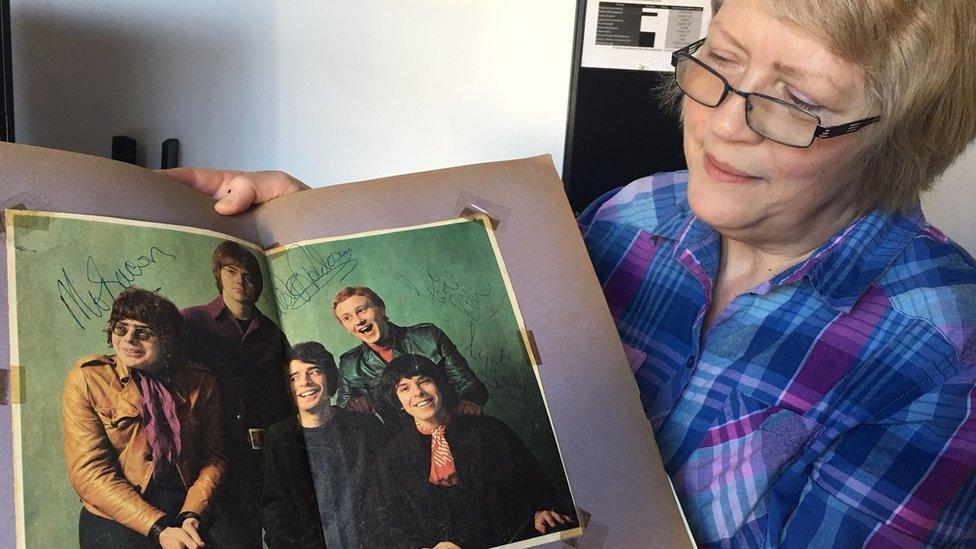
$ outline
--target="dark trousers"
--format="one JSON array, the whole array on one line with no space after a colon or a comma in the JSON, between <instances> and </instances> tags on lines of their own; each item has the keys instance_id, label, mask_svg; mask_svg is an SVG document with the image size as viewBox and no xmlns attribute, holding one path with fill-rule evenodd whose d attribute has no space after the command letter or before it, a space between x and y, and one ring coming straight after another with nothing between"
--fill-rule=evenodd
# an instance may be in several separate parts
<instances>
[{"instance_id":1,"label":"dark trousers","mask_svg":"<svg viewBox=\"0 0 976 549\"><path fill-rule=\"evenodd\" d=\"M235 499L231 494L225 494L217 504L214 513L225 528L233 541L233 547L243 549L263 549L260 508L251 500L243 498Z\"/></svg>"},{"instance_id":2,"label":"dark trousers","mask_svg":"<svg viewBox=\"0 0 976 549\"><path fill-rule=\"evenodd\" d=\"M81 549L128 549L159 548L158 544L115 521L96 516L83 507L79 519L79 538ZM143 497L146 502L173 517L177 516L187 493L176 475L175 469L152 479ZM209 549L231 548L236 549L244 546L234 523L224 519L220 512L215 512L201 525L200 534Z\"/></svg>"},{"instance_id":3,"label":"dark trousers","mask_svg":"<svg viewBox=\"0 0 976 549\"><path fill-rule=\"evenodd\" d=\"M86 509L82 508L79 519L79 540L81 549L159 549L159 544L151 541L146 537L135 531L128 528L117 522L94 515ZM236 549L248 546L233 524L216 517L203 526L201 534L206 544L207 549L232 548Z\"/></svg>"},{"instance_id":4,"label":"dark trousers","mask_svg":"<svg viewBox=\"0 0 976 549\"><path fill-rule=\"evenodd\" d=\"M81 549L152 549L160 547L157 543L152 542L146 537L137 532L126 527L117 522L97 516L82 508L79 520L79 540Z\"/></svg>"}]
</instances>

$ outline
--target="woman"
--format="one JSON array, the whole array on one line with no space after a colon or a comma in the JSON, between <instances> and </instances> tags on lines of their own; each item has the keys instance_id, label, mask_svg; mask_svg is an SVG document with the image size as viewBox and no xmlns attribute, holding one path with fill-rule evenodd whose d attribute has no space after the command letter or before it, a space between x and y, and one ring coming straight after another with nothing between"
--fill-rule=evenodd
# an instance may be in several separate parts
<instances>
[{"instance_id":1,"label":"woman","mask_svg":"<svg viewBox=\"0 0 976 549\"><path fill-rule=\"evenodd\" d=\"M491 547L543 534L560 525L573 523L570 517L555 512L551 486L537 461L521 441L505 424L489 416L452 413L458 402L440 368L427 358L419 355L403 355L392 360L382 375L380 386L383 394L414 421L396 436L376 461L367 494L363 532L365 547L416 549L430 547L441 549Z\"/></svg>"},{"instance_id":2,"label":"woman","mask_svg":"<svg viewBox=\"0 0 976 549\"><path fill-rule=\"evenodd\" d=\"M163 297L143 289L128 288L115 299L108 324L108 342L115 354L83 356L71 369L64 384L62 407L64 447L69 480L83 502L79 524L79 536L81 548L143 547L190 548L204 546L201 525L225 467L218 451L218 398L213 375L203 367L182 361L180 343L182 319L176 306Z\"/></svg>"},{"instance_id":3,"label":"woman","mask_svg":"<svg viewBox=\"0 0 976 549\"><path fill-rule=\"evenodd\" d=\"M688 171L647 177L599 199L578 220L627 352L666 467L698 543L717 546L899 546L971 544L976 540L976 452L972 444L976 423L976 262L922 217L918 199L976 136L976 3L964 0L728 0L718 3L705 41L674 55ZM292 180L272 177L251 179L263 198L295 187Z\"/></svg>"}]
</instances>

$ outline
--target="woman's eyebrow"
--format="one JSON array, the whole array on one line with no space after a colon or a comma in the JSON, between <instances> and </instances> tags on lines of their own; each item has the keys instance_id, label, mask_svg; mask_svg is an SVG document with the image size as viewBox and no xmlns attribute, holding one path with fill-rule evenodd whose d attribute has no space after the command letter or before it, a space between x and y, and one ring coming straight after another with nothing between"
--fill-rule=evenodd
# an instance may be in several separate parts
<instances>
[{"instance_id":1,"label":"woman's eyebrow","mask_svg":"<svg viewBox=\"0 0 976 549\"><path fill-rule=\"evenodd\" d=\"M712 34L719 34L725 39L732 43L732 45L738 49L748 53L748 49L739 41L733 36L729 33L722 29L720 25L716 25L717 33Z\"/></svg>"},{"instance_id":2,"label":"woman's eyebrow","mask_svg":"<svg viewBox=\"0 0 976 549\"><path fill-rule=\"evenodd\" d=\"M801 79L815 79L824 81L836 90L843 90L833 78L830 74L822 71L814 71L806 70L796 66L778 62L774 62L774 69L778 72L792 78Z\"/></svg>"}]
</instances>

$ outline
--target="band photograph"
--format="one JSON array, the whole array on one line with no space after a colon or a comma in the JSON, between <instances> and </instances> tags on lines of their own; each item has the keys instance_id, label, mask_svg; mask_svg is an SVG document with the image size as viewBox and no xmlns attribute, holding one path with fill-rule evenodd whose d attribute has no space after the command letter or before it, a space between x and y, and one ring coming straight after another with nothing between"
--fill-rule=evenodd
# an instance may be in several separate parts
<instances>
[{"instance_id":1,"label":"band photograph","mask_svg":"<svg viewBox=\"0 0 976 549\"><path fill-rule=\"evenodd\" d=\"M18 372L18 391L12 407L18 546L104 548L288 547L328 548L435 548L524 547L579 536L581 529L537 372L538 365L487 217L458 219L422 226L301 242L268 250L222 234L192 228L91 216L10 210L6 213L11 360Z\"/></svg>"}]
</instances>

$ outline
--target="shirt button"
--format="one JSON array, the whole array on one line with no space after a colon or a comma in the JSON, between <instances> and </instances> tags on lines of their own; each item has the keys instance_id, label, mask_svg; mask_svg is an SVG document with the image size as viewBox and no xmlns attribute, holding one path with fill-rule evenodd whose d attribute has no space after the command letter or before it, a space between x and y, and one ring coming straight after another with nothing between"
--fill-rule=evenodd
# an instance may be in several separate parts
<instances>
[{"instance_id":1,"label":"shirt button","mask_svg":"<svg viewBox=\"0 0 976 549\"><path fill-rule=\"evenodd\" d=\"M154 459L153 458L151 452L147 452L144 456L145 461L150 462Z\"/></svg>"},{"instance_id":2,"label":"shirt button","mask_svg":"<svg viewBox=\"0 0 976 549\"><path fill-rule=\"evenodd\" d=\"M235 416L238 421L242 420L242 415L240 414L238 414Z\"/></svg>"}]
</instances>

